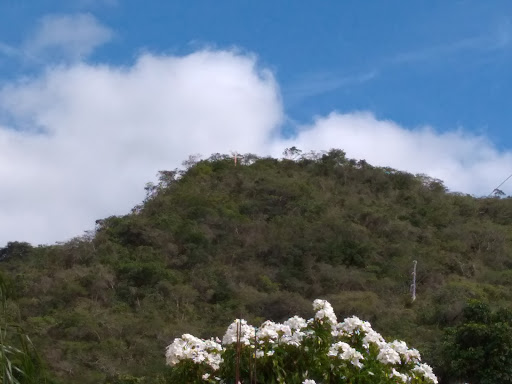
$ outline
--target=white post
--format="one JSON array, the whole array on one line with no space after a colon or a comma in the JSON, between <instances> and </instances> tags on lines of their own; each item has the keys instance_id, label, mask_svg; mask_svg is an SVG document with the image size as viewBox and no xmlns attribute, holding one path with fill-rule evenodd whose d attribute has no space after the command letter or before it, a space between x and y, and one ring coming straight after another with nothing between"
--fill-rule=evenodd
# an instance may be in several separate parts
<instances>
[{"instance_id":1,"label":"white post","mask_svg":"<svg viewBox=\"0 0 512 384\"><path fill-rule=\"evenodd\" d=\"M413 262L413 273L412 271L413 280L411 285L411 289L412 301L415 301L416 297L416 270L417 262L415 259Z\"/></svg>"}]
</instances>

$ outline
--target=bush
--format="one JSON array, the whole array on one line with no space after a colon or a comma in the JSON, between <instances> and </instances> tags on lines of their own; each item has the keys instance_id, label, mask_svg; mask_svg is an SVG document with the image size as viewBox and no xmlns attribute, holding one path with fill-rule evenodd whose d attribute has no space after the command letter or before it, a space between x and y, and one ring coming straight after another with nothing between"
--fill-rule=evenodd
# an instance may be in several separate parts
<instances>
[{"instance_id":1,"label":"bush","mask_svg":"<svg viewBox=\"0 0 512 384\"><path fill-rule=\"evenodd\" d=\"M471 300L463 311L464 318L460 324L446 330L446 337L443 354L446 374L451 379L463 380L476 384L498 384L512 383L512 311L503 308L493 313L487 304L476 300Z\"/></svg>"},{"instance_id":2,"label":"bush","mask_svg":"<svg viewBox=\"0 0 512 384\"><path fill-rule=\"evenodd\" d=\"M169 345L166 352L167 364L171 366L170 383L256 383L275 384L279 383L296 384L306 384L347 382L357 384L409 383L414 384L437 383L437 379L429 365L421 363L419 351L408 348L405 342L396 340L388 344L381 335L372 329L371 324L356 317L347 318L339 324L331 306L326 300L315 300L313 306L316 312L315 317L307 321L297 316L293 317L281 324L267 321L258 328L248 325L245 320L237 319L228 328L222 340L205 340L186 334Z\"/></svg>"}]
</instances>

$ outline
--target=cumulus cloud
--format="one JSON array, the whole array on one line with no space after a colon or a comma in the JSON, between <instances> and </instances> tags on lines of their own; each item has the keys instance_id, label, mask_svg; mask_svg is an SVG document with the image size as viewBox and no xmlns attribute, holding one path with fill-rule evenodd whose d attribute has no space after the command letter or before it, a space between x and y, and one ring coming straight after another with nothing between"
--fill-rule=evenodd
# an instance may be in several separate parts
<instances>
[{"instance_id":1,"label":"cumulus cloud","mask_svg":"<svg viewBox=\"0 0 512 384\"><path fill-rule=\"evenodd\" d=\"M0 129L0 242L19 240L43 243L67 239L93 227L94 220L113 214L123 214L142 200L144 183L153 179L158 170L175 168L191 153L228 152L232 150L246 151L265 148L282 118L282 110L277 86L271 73L257 68L254 58L227 52L199 52L185 57L161 57L145 54L130 68L118 68L81 64L70 67L53 69L40 78L3 88L0 92L0 115L5 123Z\"/></svg>"},{"instance_id":2,"label":"cumulus cloud","mask_svg":"<svg viewBox=\"0 0 512 384\"><path fill-rule=\"evenodd\" d=\"M42 244L65 240L93 227L95 220L115 214L124 214L143 200L145 183L154 179L157 170L176 168L190 154L228 153L232 150L278 155L287 147L294 145L304 150L338 148L346 150L349 157L364 158L371 163L430 175L444 179L451 189L477 194L488 193L510 170L511 153L501 153L482 137L468 135L461 131L438 133L429 128L407 129L392 122L379 120L369 113L333 113L298 129L295 138L285 139L278 133L285 118L279 88L271 72L258 66L254 57L229 51L200 51L183 57L143 55L132 66L118 67L80 63L51 69L38 77L9 84L0 90L0 245L16 240Z\"/></svg>"},{"instance_id":3,"label":"cumulus cloud","mask_svg":"<svg viewBox=\"0 0 512 384\"><path fill-rule=\"evenodd\" d=\"M319 118L311 125L301 127L294 138L278 143L275 152L280 148L294 146L308 150L338 148L344 149L350 158L363 159L374 165L386 166L415 173L422 173L443 180L450 190L474 194L480 196L488 194L505 177L512 171L512 153L498 151L492 143L482 136L476 136L460 130L441 133L428 126L411 129L407 129L391 121L377 119L373 114L366 112L359 112L342 114L334 112L328 116Z\"/></svg>"},{"instance_id":4,"label":"cumulus cloud","mask_svg":"<svg viewBox=\"0 0 512 384\"><path fill-rule=\"evenodd\" d=\"M36 29L33 34L25 43L23 49L25 55L32 59L39 60L55 59L59 60L72 61L82 60L90 55L96 47L102 45L111 40L113 33L109 28L101 24L93 15L86 13L79 13L71 15L67 14L59 15L46 15L40 19Z\"/></svg>"}]
</instances>

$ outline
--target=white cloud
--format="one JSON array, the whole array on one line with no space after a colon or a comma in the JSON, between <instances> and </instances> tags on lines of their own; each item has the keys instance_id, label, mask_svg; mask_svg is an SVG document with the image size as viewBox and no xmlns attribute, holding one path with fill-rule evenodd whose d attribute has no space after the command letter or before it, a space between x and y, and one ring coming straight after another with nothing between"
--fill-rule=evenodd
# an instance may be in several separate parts
<instances>
[{"instance_id":1,"label":"white cloud","mask_svg":"<svg viewBox=\"0 0 512 384\"><path fill-rule=\"evenodd\" d=\"M145 182L152 180L158 170L176 168L189 154L237 151L279 155L285 147L295 145L304 150L338 148L345 149L349 157L363 158L376 165L386 165L415 172L427 173L445 180L450 188L480 194L488 192L510 172L511 154L499 152L485 139L458 132L440 134L428 129L408 130L390 121L383 121L364 113L342 114L334 113L300 129L295 140L282 139L277 132L284 119L279 89L271 73L258 67L254 57L225 51L201 51L182 57L144 55L131 67L94 66L82 63L53 69L38 77L9 85L0 89L0 245L13 240L46 243L65 240L93 227L95 220L114 214L124 214L143 199Z\"/></svg>"},{"instance_id":2,"label":"white cloud","mask_svg":"<svg viewBox=\"0 0 512 384\"><path fill-rule=\"evenodd\" d=\"M111 40L113 34L111 30L99 22L93 15L86 13L79 13L71 15L66 14L60 15L47 15L41 18L34 33L25 43L23 49L25 55L34 60L45 60L49 58L56 60L74 61L81 60L89 56L95 48Z\"/></svg>"},{"instance_id":3,"label":"white cloud","mask_svg":"<svg viewBox=\"0 0 512 384\"><path fill-rule=\"evenodd\" d=\"M191 153L228 152L232 150L246 151L265 148L267 141L281 121L282 113L277 85L269 72L257 69L253 58L226 52L199 52L182 58L145 55L131 68L116 68L82 64L67 68L54 69L39 79L9 86L0 91L0 109L5 121L15 122L13 127L0 129L0 243L13 240L26 240L37 243L64 240L94 226L94 220L113 214L123 214L143 199L145 182L152 180L158 170L175 168ZM37 134L13 130L19 127L34 126L45 134Z\"/></svg>"},{"instance_id":4,"label":"white cloud","mask_svg":"<svg viewBox=\"0 0 512 384\"><path fill-rule=\"evenodd\" d=\"M443 133L437 132L430 127L422 127L411 130L403 127L391 121L379 120L369 112L345 113L347 114L333 113L326 117L318 118L312 125L302 127L295 138L278 144L279 148L295 145L300 148L308 150L338 148L344 149L349 157L367 160L370 164L390 167L415 173L422 173L443 180L450 190L475 194L479 196L489 194L512 170L512 152L500 152L485 137L472 135L460 130Z\"/></svg>"}]
</instances>

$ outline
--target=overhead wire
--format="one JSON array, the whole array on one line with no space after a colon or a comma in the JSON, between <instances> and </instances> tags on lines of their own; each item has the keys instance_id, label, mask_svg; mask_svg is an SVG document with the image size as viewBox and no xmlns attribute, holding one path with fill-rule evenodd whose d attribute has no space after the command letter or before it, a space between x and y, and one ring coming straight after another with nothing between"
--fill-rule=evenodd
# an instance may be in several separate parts
<instances>
[{"instance_id":1,"label":"overhead wire","mask_svg":"<svg viewBox=\"0 0 512 384\"><path fill-rule=\"evenodd\" d=\"M510 174L504 181L495 188L492 191L488 196L489 197L496 191L511 178L512 178L512 174Z\"/></svg>"}]
</instances>

